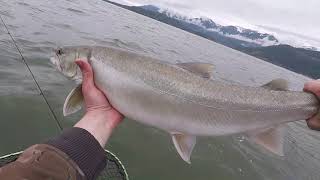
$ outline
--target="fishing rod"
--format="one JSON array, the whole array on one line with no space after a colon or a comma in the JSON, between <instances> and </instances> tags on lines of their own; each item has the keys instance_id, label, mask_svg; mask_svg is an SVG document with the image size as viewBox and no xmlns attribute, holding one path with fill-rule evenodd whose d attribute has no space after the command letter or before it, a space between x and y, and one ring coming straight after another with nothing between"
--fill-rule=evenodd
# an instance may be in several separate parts
<instances>
[{"instance_id":1,"label":"fishing rod","mask_svg":"<svg viewBox=\"0 0 320 180\"><path fill-rule=\"evenodd\" d=\"M17 50L20 55L23 62L26 66L26 67L30 73L33 80L37 88L44 100L47 105L50 112L53 118L56 122L60 130L63 130L63 128L62 126L49 103L42 90L33 73L22 53L16 42L13 37L8 28L1 15L0 14L0 18L7 32L7 33L10 37L13 43Z\"/></svg>"}]
</instances>

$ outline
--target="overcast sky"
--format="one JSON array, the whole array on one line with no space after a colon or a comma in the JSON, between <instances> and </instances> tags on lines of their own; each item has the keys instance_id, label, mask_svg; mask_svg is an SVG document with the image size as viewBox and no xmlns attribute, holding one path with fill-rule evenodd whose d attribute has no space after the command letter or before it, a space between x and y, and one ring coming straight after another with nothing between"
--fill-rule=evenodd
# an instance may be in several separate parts
<instances>
[{"instance_id":1,"label":"overcast sky","mask_svg":"<svg viewBox=\"0 0 320 180\"><path fill-rule=\"evenodd\" d=\"M308 42L320 47L320 0L115 0L116 2L134 5L138 5L153 4L172 9L184 14L191 16L206 16L222 24L237 25L276 33L280 36L289 35L285 37L280 37L288 41L295 41L291 38L295 37L295 40Z\"/></svg>"}]
</instances>

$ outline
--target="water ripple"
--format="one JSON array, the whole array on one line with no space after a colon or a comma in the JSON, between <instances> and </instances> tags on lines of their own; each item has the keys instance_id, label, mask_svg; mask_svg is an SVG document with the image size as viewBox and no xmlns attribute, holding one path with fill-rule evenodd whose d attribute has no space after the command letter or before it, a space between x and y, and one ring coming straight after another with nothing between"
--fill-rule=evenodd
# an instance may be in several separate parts
<instances>
[{"instance_id":1,"label":"water ripple","mask_svg":"<svg viewBox=\"0 0 320 180\"><path fill-rule=\"evenodd\" d=\"M82 11L77 9L71 8L67 8L67 10L80 15L84 15L86 13Z\"/></svg>"}]
</instances>

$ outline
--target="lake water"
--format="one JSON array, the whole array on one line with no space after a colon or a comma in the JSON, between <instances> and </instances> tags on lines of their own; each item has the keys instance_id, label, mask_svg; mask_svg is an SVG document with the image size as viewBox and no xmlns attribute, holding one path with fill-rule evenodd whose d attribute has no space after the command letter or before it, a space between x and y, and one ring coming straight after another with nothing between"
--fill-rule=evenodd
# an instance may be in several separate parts
<instances>
[{"instance_id":1,"label":"lake water","mask_svg":"<svg viewBox=\"0 0 320 180\"><path fill-rule=\"evenodd\" d=\"M74 82L70 81L64 77L51 66L49 59L52 49L58 46L73 45L97 45L119 47L161 59L172 63L177 62L209 62L215 65L214 78L223 81L251 86L258 86L278 77L289 79L291 90L301 90L304 84L309 78L294 73L194 35L99 0L82 1L78 0L39 0L0 0L0 13L30 66L54 111L64 128L70 127L81 117L82 112L67 118L62 116L62 105L67 94L74 86ZM303 121L289 124L286 132L285 151L285 157L276 157L249 143L241 136L210 138L199 138L191 159L191 165L185 163L176 152L168 134L159 130L139 124L127 118L114 133L107 148L117 154L126 167L131 179L148 180L181 180L206 180L210 179L229 180L318 180L320 176L320 140L319 132L309 131ZM1 115L0 126L0 156L9 153L22 150L32 144L42 142L50 137L60 133L59 127L50 114L48 109L3 25L0 23L0 111Z\"/></svg>"}]
</instances>

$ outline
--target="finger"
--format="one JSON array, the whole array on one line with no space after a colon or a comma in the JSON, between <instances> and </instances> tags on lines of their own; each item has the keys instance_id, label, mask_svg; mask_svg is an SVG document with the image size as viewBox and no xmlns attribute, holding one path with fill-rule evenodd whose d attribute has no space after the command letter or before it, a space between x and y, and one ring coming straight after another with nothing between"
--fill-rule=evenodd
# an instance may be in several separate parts
<instances>
[{"instance_id":1,"label":"finger","mask_svg":"<svg viewBox=\"0 0 320 180\"><path fill-rule=\"evenodd\" d=\"M310 129L320 131L320 119L319 115L317 115L307 120L307 124Z\"/></svg>"},{"instance_id":2,"label":"finger","mask_svg":"<svg viewBox=\"0 0 320 180\"><path fill-rule=\"evenodd\" d=\"M76 64L78 65L81 70L83 78L83 82L82 83L84 87L90 87L94 86L93 79L93 73L91 65L86 61L82 60L76 60Z\"/></svg>"}]
</instances>

